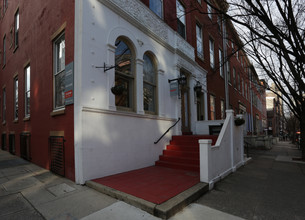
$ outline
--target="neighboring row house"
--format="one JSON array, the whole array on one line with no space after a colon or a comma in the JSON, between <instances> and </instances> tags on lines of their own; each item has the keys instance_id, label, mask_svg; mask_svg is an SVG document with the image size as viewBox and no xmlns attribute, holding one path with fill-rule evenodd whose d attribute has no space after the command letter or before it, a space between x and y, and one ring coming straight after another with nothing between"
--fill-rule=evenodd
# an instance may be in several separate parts
<instances>
[{"instance_id":1,"label":"neighboring row house","mask_svg":"<svg viewBox=\"0 0 305 220\"><path fill-rule=\"evenodd\" d=\"M202 0L141 0L56 0L33 0L29 1L14 0L2 2L0 29L2 39L0 81L1 91L1 147L30 161L80 183L95 178L153 165L172 136L182 134L199 134L198 121L220 120L225 118L225 109L232 109L237 113L244 114L246 121L245 132L261 132L266 115L262 109L264 93L254 69L243 51L241 43L231 23L226 21ZM153 144L174 122L178 123L159 143ZM209 2L219 8L226 9L227 5L221 0Z\"/></svg>"}]
</instances>

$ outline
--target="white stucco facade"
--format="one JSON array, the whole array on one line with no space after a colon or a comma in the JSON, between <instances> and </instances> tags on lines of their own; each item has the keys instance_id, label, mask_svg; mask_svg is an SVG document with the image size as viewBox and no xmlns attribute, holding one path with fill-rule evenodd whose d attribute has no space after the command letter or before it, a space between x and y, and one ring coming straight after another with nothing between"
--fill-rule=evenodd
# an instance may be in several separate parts
<instances>
[{"instance_id":1,"label":"white stucco facade","mask_svg":"<svg viewBox=\"0 0 305 220\"><path fill-rule=\"evenodd\" d=\"M206 71L195 63L194 48L190 45L138 0L131 1L115 0L75 0L75 49L74 108L75 160L76 182L81 184L88 180L153 165L173 134L181 134L181 124L179 123L157 144L153 144L163 133L181 117L181 99L177 96L171 96L168 80L179 77L181 69L188 74L190 123L192 132L196 133L197 112L194 90L194 86L198 80L203 86L203 91L206 91ZM97 68L105 65L110 66L115 64L115 41L120 37L127 39L134 52L135 65L134 69L134 80L133 111L123 111L118 109L115 103L115 96L111 92L111 88L114 84L115 76L115 69L113 68L105 72L103 68ZM146 114L143 105L143 56L147 51L154 55L157 67L156 106L156 114ZM207 118L207 106L205 93L205 118Z\"/></svg>"}]
</instances>

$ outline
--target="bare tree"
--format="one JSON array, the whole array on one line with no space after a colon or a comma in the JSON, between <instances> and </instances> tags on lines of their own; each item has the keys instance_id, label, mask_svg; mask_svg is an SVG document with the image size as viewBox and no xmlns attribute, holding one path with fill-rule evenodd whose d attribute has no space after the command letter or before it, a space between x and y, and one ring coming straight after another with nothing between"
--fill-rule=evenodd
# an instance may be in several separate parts
<instances>
[{"instance_id":1,"label":"bare tree","mask_svg":"<svg viewBox=\"0 0 305 220\"><path fill-rule=\"evenodd\" d=\"M243 43L242 48L253 60L256 70L268 80L274 82L284 102L299 121L301 133L301 140L302 158L305 159L305 0L217 0L211 1L203 0L214 9L214 13L220 14L228 21L233 23ZM219 5L225 5L228 7L219 7Z\"/></svg>"}]
</instances>

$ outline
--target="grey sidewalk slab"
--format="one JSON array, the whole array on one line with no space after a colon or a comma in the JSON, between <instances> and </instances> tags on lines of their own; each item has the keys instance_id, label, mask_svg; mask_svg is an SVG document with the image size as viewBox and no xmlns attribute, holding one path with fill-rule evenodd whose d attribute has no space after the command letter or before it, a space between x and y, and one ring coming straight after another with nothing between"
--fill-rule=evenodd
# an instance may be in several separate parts
<instances>
[{"instance_id":1,"label":"grey sidewalk slab","mask_svg":"<svg viewBox=\"0 0 305 220\"><path fill-rule=\"evenodd\" d=\"M169 219L170 220L197 220L201 219L210 220L243 220L245 219L220 211L216 210L206 206L194 203L193 203L174 216Z\"/></svg>"},{"instance_id":2,"label":"grey sidewalk slab","mask_svg":"<svg viewBox=\"0 0 305 220\"><path fill-rule=\"evenodd\" d=\"M160 220L160 218L158 218L140 209L130 205L121 201L120 201L111 205L106 208L99 211L83 218L80 220L107 220L105 219L114 220Z\"/></svg>"}]
</instances>

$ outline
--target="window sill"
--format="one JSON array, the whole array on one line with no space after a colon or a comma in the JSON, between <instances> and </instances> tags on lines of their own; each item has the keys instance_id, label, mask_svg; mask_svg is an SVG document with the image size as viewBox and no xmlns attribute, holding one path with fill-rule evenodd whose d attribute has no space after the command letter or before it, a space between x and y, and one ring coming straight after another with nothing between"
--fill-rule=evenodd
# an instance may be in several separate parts
<instances>
[{"instance_id":1,"label":"window sill","mask_svg":"<svg viewBox=\"0 0 305 220\"><path fill-rule=\"evenodd\" d=\"M5 125L6 123L6 121L3 121L2 124Z\"/></svg>"},{"instance_id":2,"label":"window sill","mask_svg":"<svg viewBox=\"0 0 305 220\"><path fill-rule=\"evenodd\" d=\"M23 120L24 121L30 121L30 116L26 116Z\"/></svg>"},{"instance_id":3,"label":"window sill","mask_svg":"<svg viewBox=\"0 0 305 220\"><path fill-rule=\"evenodd\" d=\"M53 110L50 114L52 117L65 114L65 109L63 108L64 109Z\"/></svg>"},{"instance_id":4,"label":"window sill","mask_svg":"<svg viewBox=\"0 0 305 220\"><path fill-rule=\"evenodd\" d=\"M19 47L17 44L14 48L13 52L14 54Z\"/></svg>"},{"instance_id":5,"label":"window sill","mask_svg":"<svg viewBox=\"0 0 305 220\"><path fill-rule=\"evenodd\" d=\"M16 119L15 120L14 118L13 123L18 123L18 118Z\"/></svg>"}]
</instances>

